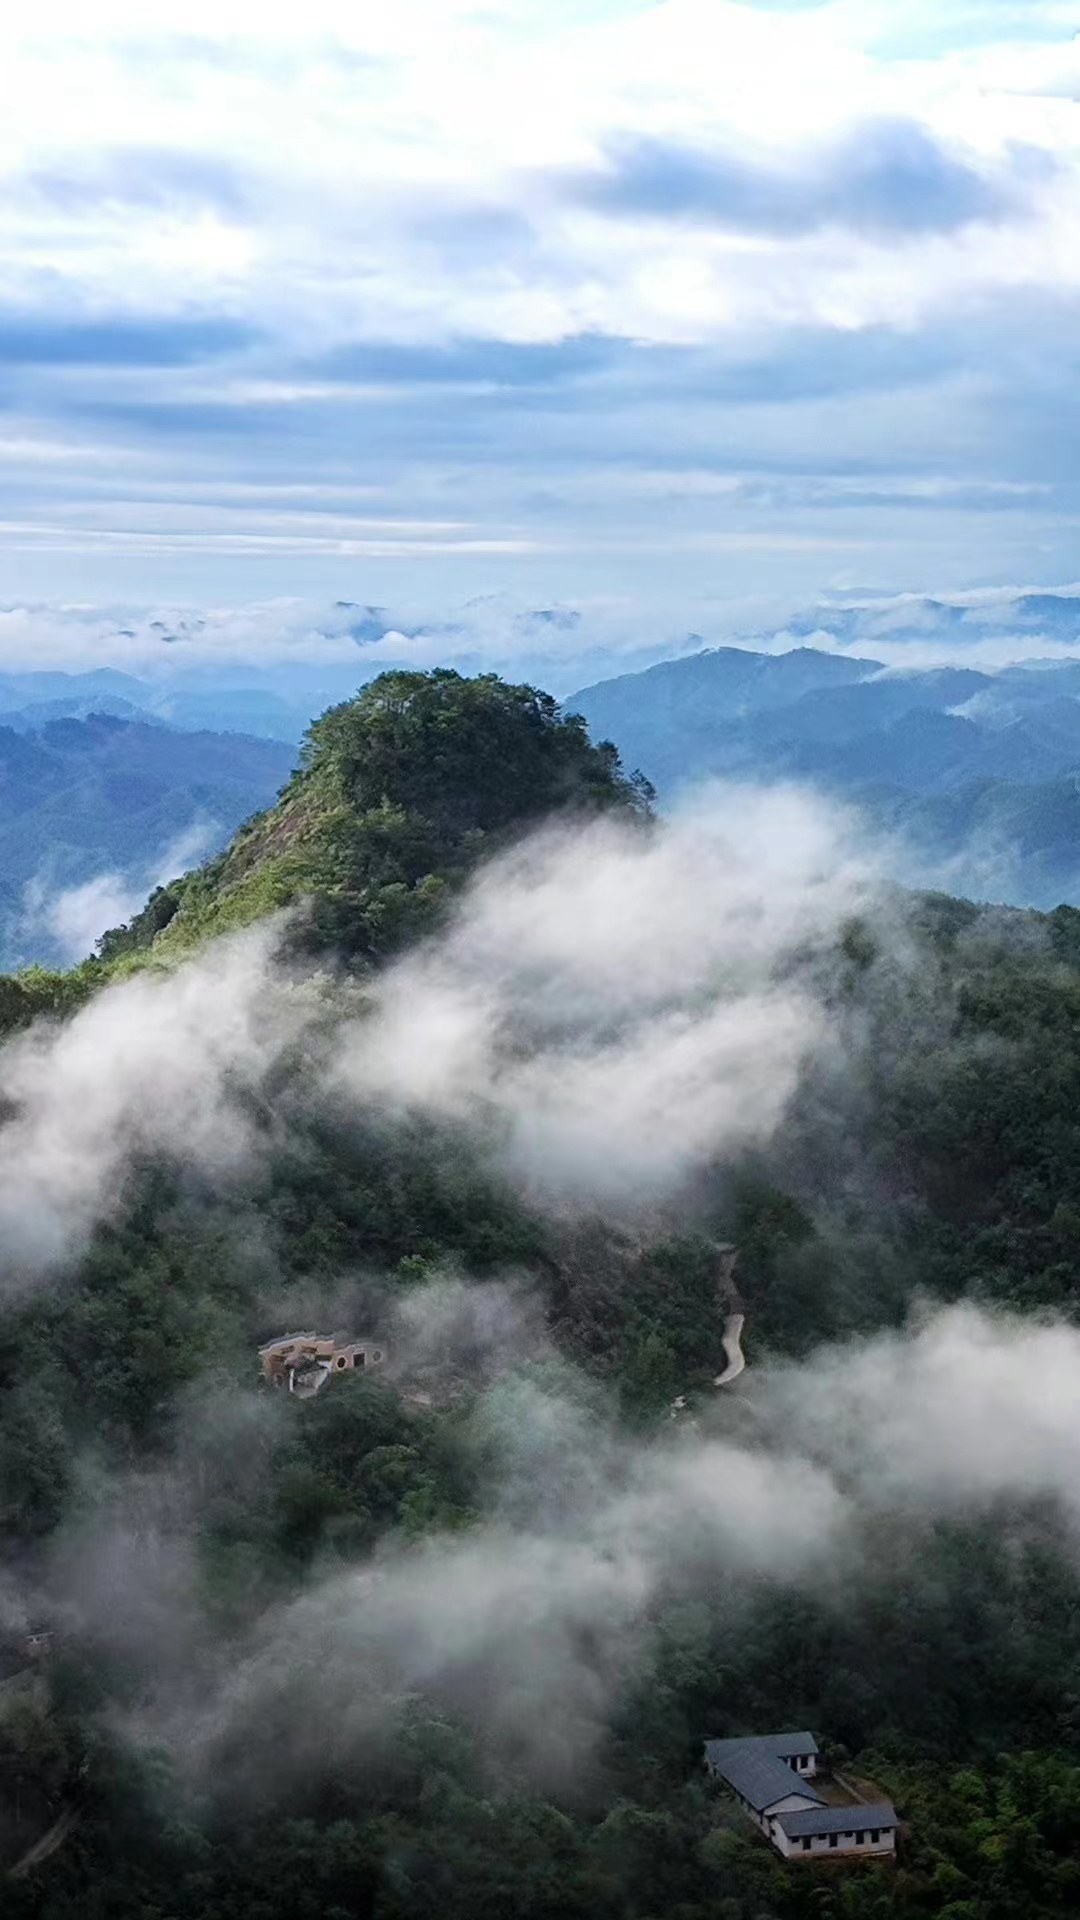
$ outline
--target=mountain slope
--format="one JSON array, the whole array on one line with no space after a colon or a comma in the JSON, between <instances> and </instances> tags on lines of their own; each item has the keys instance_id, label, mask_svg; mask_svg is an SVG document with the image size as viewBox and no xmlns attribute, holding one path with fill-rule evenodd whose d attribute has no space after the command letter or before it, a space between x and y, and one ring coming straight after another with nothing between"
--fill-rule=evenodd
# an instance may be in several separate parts
<instances>
[{"instance_id":1,"label":"mountain slope","mask_svg":"<svg viewBox=\"0 0 1080 1920\"><path fill-rule=\"evenodd\" d=\"M1004 780L989 780L934 794L920 795L897 789L869 789L858 797L867 814L883 832L901 837L900 871L932 873L938 884L972 899L1003 901L1046 908L1060 902L1080 902L1080 778L1073 776L1061 780L1028 785Z\"/></svg>"},{"instance_id":2,"label":"mountain slope","mask_svg":"<svg viewBox=\"0 0 1080 1920\"><path fill-rule=\"evenodd\" d=\"M1080 860L1074 854L1073 778L1080 766L1080 668L1071 660L992 673L965 668L889 671L876 661L802 650L778 656L709 652L585 689L566 703L586 718L594 734L618 737L629 765L640 767L665 799L707 777L807 783L860 805L876 828L902 829L898 876L913 885L949 884L1020 904L1045 907L1080 896Z\"/></svg>"},{"instance_id":3,"label":"mountain slope","mask_svg":"<svg viewBox=\"0 0 1080 1920\"><path fill-rule=\"evenodd\" d=\"M289 774L295 757L290 747L270 741L205 733L183 733L99 713L87 719L55 719L32 733L0 727L0 967L53 958L57 950L47 924L34 920L28 888L47 901L102 874L128 876L144 885L172 845L197 830L204 846L224 842L240 823L269 800Z\"/></svg>"},{"instance_id":4,"label":"mountain slope","mask_svg":"<svg viewBox=\"0 0 1080 1920\"><path fill-rule=\"evenodd\" d=\"M755 716L784 714L802 695L861 681L880 670L876 662L853 660L806 649L771 657L736 648L720 648L599 683L571 696L564 704L566 711L583 714L594 737L618 739L626 764L640 768L662 791L690 778L738 764L747 751L746 724Z\"/></svg>"},{"instance_id":5,"label":"mountain slope","mask_svg":"<svg viewBox=\"0 0 1080 1920\"><path fill-rule=\"evenodd\" d=\"M490 675L468 681L449 669L383 674L352 700L332 709L309 729L300 765L275 808L251 821L220 859L155 897L144 916L106 939L107 956L154 946L168 954L303 898L311 904L306 938L350 957L373 959L431 923L446 895L479 860L532 821L614 808L642 811L647 796L623 776L615 749L591 746L583 722L562 716L554 700L530 687L509 685Z\"/></svg>"}]
</instances>

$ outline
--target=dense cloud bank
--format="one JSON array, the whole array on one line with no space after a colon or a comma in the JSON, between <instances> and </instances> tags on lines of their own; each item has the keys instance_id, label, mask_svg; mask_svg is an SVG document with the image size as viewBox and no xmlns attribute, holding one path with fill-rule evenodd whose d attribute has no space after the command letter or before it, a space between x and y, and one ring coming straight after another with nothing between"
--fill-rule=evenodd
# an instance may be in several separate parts
<instances>
[{"instance_id":1,"label":"dense cloud bank","mask_svg":"<svg viewBox=\"0 0 1080 1920\"><path fill-rule=\"evenodd\" d=\"M276 960L273 924L221 942L168 974L150 971L106 989L64 1025L39 1025L0 1052L0 1082L9 1104L0 1181L0 1237L10 1278L28 1280L61 1264L118 1205L134 1162L158 1153L209 1181L241 1178L284 1123L289 1101L331 1102L363 1115L422 1111L475 1128L505 1172L532 1193L559 1205L633 1207L667 1195L700 1163L769 1136L794 1088L802 1061L825 1037L816 993L789 972L793 953L831 941L842 919L865 895L870 879L842 815L796 793L719 792L669 826L635 830L603 822L583 832L543 834L479 875L445 933L405 958L375 983L360 1017L328 982L293 982ZM297 1046L307 1049L284 1094L268 1095L271 1075Z\"/></svg>"},{"instance_id":2,"label":"dense cloud bank","mask_svg":"<svg viewBox=\"0 0 1080 1920\"><path fill-rule=\"evenodd\" d=\"M145 1676L139 1703L121 1721L129 1738L166 1743L196 1779L213 1770L232 1791L260 1793L270 1784L375 1763L418 1693L476 1724L488 1757L539 1783L564 1787L589 1763L609 1719L634 1687L664 1603L698 1597L722 1612L770 1590L804 1591L844 1612L873 1575L881 1523L1001 1513L1004 1530L1024 1500L1059 1502L1080 1544L1074 1473L1080 1400L1080 1333L963 1308L929 1314L911 1329L812 1354L801 1366L750 1371L742 1403L702 1407L702 1426L677 1424L648 1440L630 1438L585 1383L540 1369L520 1293L499 1300L500 1363L513 1365L505 1334L518 1313L533 1363L498 1380L470 1416L491 1468L487 1510L467 1532L388 1542L366 1564L316 1573L296 1598L263 1614L239 1639L219 1640L201 1602L191 1529L228 1483L259 1474L268 1413L255 1402L195 1402L181 1433L175 1475L122 1483L111 1500L60 1542L52 1573L75 1638L122 1653ZM446 1282L411 1301L412 1336L424 1344L423 1321L446 1327Z\"/></svg>"},{"instance_id":3,"label":"dense cloud bank","mask_svg":"<svg viewBox=\"0 0 1080 1920\"><path fill-rule=\"evenodd\" d=\"M293 991L273 967L275 928L265 927L211 950L168 975L145 973L101 992L63 1024L43 1022L7 1041L0 1055L0 1086L5 1104L0 1165L0 1240L7 1283L17 1285L58 1269L84 1248L95 1226L121 1206L127 1178L136 1163L159 1154L207 1179L228 1181L248 1169L267 1116L253 1104L271 1069L312 1020L312 992Z\"/></svg>"},{"instance_id":4,"label":"dense cloud bank","mask_svg":"<svg viewBox=\"0 0 1080 1920\"><path fill-rule=\"evenodd\" d=\"M289 596L225 603L62 604L39 601L0 607L0 711L26 712L36 703L69 697L125 704L179 726L215 725L215 697L223 726L288 738L329 701L352 693L359 682L388 667L457 666L461 671L497 670L512 678L531 677L563 696L596 681L715 646L738 645L772 653L804 646L869 658L894 668L965 664L993 671L1016 661L1077 658L1080 647L1080 598L1075 585L1041 589L1018 586L934 593L836 592L814 601L784 586L762 588L760 572L751 590L689 595L673 590L668 577L659 588L610 590L542 601L520 588L463 597L450 591L398 593L387 603ZM704 476L690 474L665 483L708 494ZM646 506L664 476L643 477L639 487ZM49 678L57 672L81 676L70 685Z\"/></svg>"},{"instance_id":5,"label":"dense cloud bank","mask_svg":"<svg viewBox=\"0 0 1080 1920\"><path fill-rule=\"evenodd\" d=\"M511 1171L542 1196L617 1205L669 1193L694 1165L771 1134L794 1088L801 1062L824 1038L823 1016L811 990L781 973L784 960L828 939L869 888L869 876L842 814L796 793L718 789L650 835L603 822L583 833L545 835L484 871L447 937L404 959L379 986L373 1021L351 1028L339 1065L340 1084L367 1098L487 1122Z\"/></svg>"}]
</instances>

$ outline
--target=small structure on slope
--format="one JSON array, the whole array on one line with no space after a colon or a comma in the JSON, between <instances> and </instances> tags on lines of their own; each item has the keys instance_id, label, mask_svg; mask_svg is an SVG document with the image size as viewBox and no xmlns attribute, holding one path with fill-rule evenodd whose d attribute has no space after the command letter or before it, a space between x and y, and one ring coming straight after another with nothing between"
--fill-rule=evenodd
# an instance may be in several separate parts
<instances>
[{"instance_id":1,"label":"small structure on slope","mask_svg":"<svg viewBox=\"0 0 1080 1920\"><path fill-rule=\"evenodd\" d=\"M705 1765L710 1774L725 1784L743 1810L785 1858L799 1859L894 1854L898 1820L894 1809L888 1801L863 1802L845 1782L825 1775L816 1739L807 1731L704 1742ZM829 1790L820 1792L815 1780Z\"/></svg>"},{"instance_id":2,"label":"small structure on slope","mask_svg":"<svg viewBox=\"0 0 1080 1920\"><path fill-rule=\"evenodd\" d=\"M260 1347L259 1356L263 1377L270 1386L288 1391L300 1398L312 1398L334 1375L378 1367L385 1361L386 1352L381 1344L368 1339L344 1339L315 1332L301 1332L280 1337Z\"/></svg>"},{"instance_id":3,"label":"small structure on slope","mask_svg":"<svg viewBox=\"0 0 1080 1920\"><path fill-rule=\"evenodd\" d=\"M17 1764L0 1793L0 1885L9 1873L17 1876L51 1855L74 1817L63 1806L58 1827L56 1808L74 1784L60 1739L56 1739L51 1661L55 1638L53 1627L41 1623L0 1632L0 1731L13 1740Z\"/></svg>"},{"instance_id":4,"label":"small structure on slope","mask_svg":"<svg viewBox=\"0 0 1080 1920\"><path fill-rule=\"evenodd\" d=\"M52 1650L53 1634L49 1626L35 1625L14 1635L0 1635L0 1720L4 1717L7 1707L18 1699L32 1701L44 1710L48 1708L51 1690L48 1675L48 1657Z\"/></svg>"}]
</instances>

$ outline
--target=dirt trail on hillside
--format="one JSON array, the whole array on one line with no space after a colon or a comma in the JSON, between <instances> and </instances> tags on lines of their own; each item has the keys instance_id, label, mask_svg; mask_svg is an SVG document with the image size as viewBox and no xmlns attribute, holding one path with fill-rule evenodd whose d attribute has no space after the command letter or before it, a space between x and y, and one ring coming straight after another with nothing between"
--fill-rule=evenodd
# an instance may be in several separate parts
<instances>
[{"instance_id":1,"label":"dirt trail on hillside","mask_svg":"<svg viewBox=\"0 0 1080 1920\"><path fill-rule=\"evenodd\" d=\"M63 1843L75 1823L77 1816L76 1810L69 1807L63 1811L53 1824L23 1855L9 1871L11 1879L24 1877L52 1856Z\"/></svg>"},{"instance_id":2,"label":"dirt trail on hillside","mask_svg":"<svg viewBox=\"0 0 1080 1920\"><path fill-rule=\"evenodd\" d=\"M745 1369L746 1361L741 1345L741 1335L746 1316L741 1312L731 1313L725 1320L721 1341L728 1365L714 1380L714 1387L720 1388L727 1385L739 1376Z\"/></svg>"},{"instance_id":3,"label":"dirt trail on hillside","mask_svg":"<svg viewBox=\"0 0 1080 1920\"><path fill-rule=\"evenodd\" d=\"M727 1363L713 1381L714 1388L723 1388L735 1381L747 1367L741 1343L746 1317L742 1298L734 1278L734 1272L738 1259L738 1248L731 1244L717 1246L718 1266L717 1285L719 1306L724 1315L721 1337L721 1344ZM676 1420L687 1413L687 1396L681 1393L671 1404L671 1417Z\"/></svg>"}]
</instances>

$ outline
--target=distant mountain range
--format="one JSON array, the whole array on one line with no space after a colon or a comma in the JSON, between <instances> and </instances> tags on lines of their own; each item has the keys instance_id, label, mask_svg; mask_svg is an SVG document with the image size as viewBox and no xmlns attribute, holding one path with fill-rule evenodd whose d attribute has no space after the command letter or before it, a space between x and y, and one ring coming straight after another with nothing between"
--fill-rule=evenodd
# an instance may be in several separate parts
<instances>
[{"instance_id":1,"label":"distant mountain range","mask_svg":"<svg viewBox=\"0 0 1080 1920\"><path fill-rule=\"evenodd\" d=\"M182 729L244 732L298 743L310 720L388 666L452 666L467 674L493 670L512 680L529 680L563 698L570 689L737 642L740 649L775 654L804 645L815 651L863 657L886 666L996 668L1041 652L1080 654L1080 591L1030 592L1005 590L953 598L864 594L842 602L822 602L767 623L721 600L650 608L632 601L532 604L509 592L480 595L456 607L378 606L362 602L285 600L204 610L35 606L0 609L0 642L7 662L79 669L91 660L99 671L0 671L0 723L33 728L49 717L84 717L90 712L138 713Z\"/></svg>"},{"instance_id":2,"label":"distant mountain range","mask_svg":"<svg viewBox=\"0 0 1080 1920\"><path fill-rule=\"evenodd\" d=\"M451 665L468 674L491 669L559 691L592 680L567 702L653 779L666 801L687 781L710 775L796 779L857 800L883 835L900 878L1027 905L1080 901L1080 592L1000 592L949 599L865 594L841 604L821 603L727 646L736 623L722 604L656 618L634 605L530 605L497 593L436 614L350 602L278 602L201 611L34 607L9 610L4 644L22 659L112 662L89 671L0 671L0 966L71 957L95 926L95 898L61 924L54 908L69 889L113 887L113 919L126 917L117 888L135 898L172 866L223 843L241 819L274 799L311 719L390 665ZM608 679L626 660L645 670Z\"/></svg>"},{"instance_id":3,"label":"distant mountain range","mask_svg":"<svg viewBox=\"0 0 1080 1920\"><path fill-rule=\"evenodd\" d=\"M88 717L49 718L35 730L11 726L0 713L0 971L34 961L62 962L75 957L81 934L89 948L128 887L137 906L173 859L182 866L226 843L240 822L272 802L296 761L293 747L275 741L202 731L183 732L99 711ZM102 927L93 926L93 895L86 900L86 914L63 913L66 898L96 886L102 899Z\"/></svg>"},{"instance_id":4,"label":"distant mountain range","mask_svg":"<svg viewBox=\"0 0 1080 1920\"><path fill-rule=\"evenodd\" d=\"M890 853L900 877L975 895L1046 907L1080 897L1080 661L1032 661L989 672L962 666L903 671L875 659L802 647L776 655L729 647L711 650L587 687L565 703L586 718L594 738L614 739L627 765L647 773L665 800L704 778L792 779L856 801L880 833L896 838Z\"/></svg>"},{"instance_id":5,"label":"distant mountain range","mask_svg":"<svg viewBox=\"0 0 1080 1920\"><path fill-rule=\"evenodd\" d=\"M52 720L81 719L100 714L155 723L184 731L232 732L295 743L301 738L319 704L314 688L311 701L301 693L293 699L262 685L229 685L227 676L211 677L207 684L157 683L109 667L85 673L54 671L0 674L0 726L20 732L35 732ZM345 698L365 675L354 665L332 689L332 697Z\"/></svg>"},{"instance_id":6,"label":"distant mountain range","mask_svg":"<svg viewBox=\"0 0 1080 1920\"><path fill-rule=\"evenodd\" d=\"M920 644L945 649L956 659L966 650L979 650L999 636L1007 647L1021 637L1072 646L1080 637L1080 590L1074 587L1042 591L988 590L949 597L870 594L838 602L820 603L785 620L783 631L793 639L813 642L827 635L832 643L844 648L916 647ZM1018 657L1019 647L1010 656Z\"/></svg>"}]
</instances>

